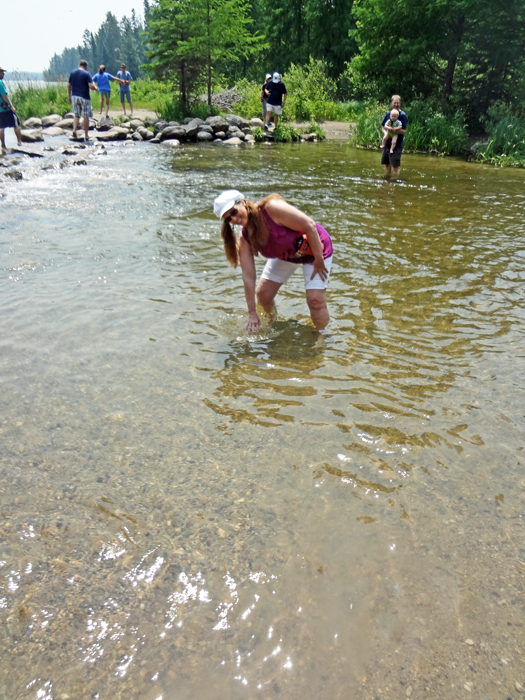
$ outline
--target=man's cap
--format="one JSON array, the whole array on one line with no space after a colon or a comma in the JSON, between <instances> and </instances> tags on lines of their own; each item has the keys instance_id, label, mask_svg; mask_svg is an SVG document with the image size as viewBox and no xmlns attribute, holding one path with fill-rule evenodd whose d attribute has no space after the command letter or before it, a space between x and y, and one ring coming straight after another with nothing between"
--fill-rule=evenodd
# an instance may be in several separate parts
<instances>
[{"instance_id":1,"label":"man's cap","mask_svg":"<svg viewBox=\"0 0 525 700\"><path fill-rule=\"evenodd\" d=\"M226 212L234 206L236 202L244 199L244 195L237 190L226 190L221 193L214 201L213 212L220 220Z\"/></svg>"},{"instance_id":2,"label":"man's cap","mask_svg":"<svg viewBox=\"0 0 525 700\"><path fill-rule=\"evenodd\" d=\"M265 80L267 80L267 79L272 77L273 76L269 73L267 73L265 77Z\"/></svg>"},{"instance_id":3,"label":"man's cap","mask_svg":"<svg viewBox=\"0 0 525 700\"><path fill-rule=\"evenodd\" d=\"M6 70L0 67L0 71L4 72L8 72Z\"/></svg>"},{"instance_id":4,"label":"man's cap","mask_svg":"<svg viewBox=\"0 0 525 700\"><path fill-rule=\"evenodd\" d=\"M274 72L273 75L272 79L274 83L278 83L280 80L280 75L278 72Z\"/></svg>"}]
</instances>

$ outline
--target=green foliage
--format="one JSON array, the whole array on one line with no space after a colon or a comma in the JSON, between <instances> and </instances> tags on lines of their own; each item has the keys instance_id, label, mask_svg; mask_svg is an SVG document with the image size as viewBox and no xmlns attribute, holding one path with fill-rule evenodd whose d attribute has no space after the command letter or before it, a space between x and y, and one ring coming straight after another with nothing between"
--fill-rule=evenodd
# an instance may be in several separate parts
<instances>
[{"instance_id":1,"label":"green foliage","mask_svg":"<svg viewBox=\"0 0 525 700\"><path fill-rule=\"evenodd\" d=\"M403 145L405 151L423 151L443 155L457 155L465 152L468 144L468 135L463 114L458 111L448 115L443 114L435 102L419 100L411 103L408 112L409 122ZM367 148L379 148L382 141L381 123L388 109L376 103L363 104L362 111L356 113L357 123L352 140L356 145Z\"/></svg>"},{"instance_id":2,"label":"green foliage","mask_svg":"<svg viewBox=\"0 0 525 700\"><path fill-rule=\"evenodd\" d=\"M141 106L146 104L149 108L156 109L155 105L159 102L166 98L166 96L171 97L172 93L169 85L162 81L140 79L131 83L132 96L134 105Z\"/></svg>"},{"instance_id":3,"label":"green foliage","mask_svg":"<svg viewBox=\"0 0 525 700\"><path fill-rule=\"evenodd\" d=\"M488 4L485 0L426 0L422 2L392 2L388 0L356 0L353 6L356 28L354 35L359 51L350 61L345 72L345 85L351 87L354 96L368 99L389 98L392 93L400 93L405 100L418 97L439 99L442 109L461 108L473 123L479 114L483 114L491 103L499 98L511 99L523 83L523 46L525 42L525 23L522 0L501 0L497 3Z\"/></svg>"},{"instance_id":4,"label":"green foliage","mask_svg":"<svg viewBox=\"0 0 525 700\"><path fill-rule=\"evenodd\" d=\"M265 139L265 134L266 136L264 129L261 127L256 127L252 129L252 135L253 135L256 142L263 142Z\"/></svg>"},{"instance_id":5,"label":"green foliage","mask_svg":"<svg viewBox=\"0 0 525 700\"><path fill-rule=\"evenodd\" d=\"M362 113L363 109L363 103L357 100L352 100L350 101L338 103L340 114L339 120L353 122L357 121L358 115Z\"/></svg>"},{"instance_id":6,"label":"green foliage","mask_svg":"<svg viewBox=\"0 0 525 700\"><path fill-rule=\"evenodd\" d=\"M262 104L260 99L262 84L262 80L260 84L246 79L242 79L237 83L236 88L241 97L241 102L235 106L235 112L240 116L242 116L248 119L255 117L261 117L262 111Z\"/></svg>"},{"instance_id":7,"label":"green foliage","mask_svg":"<svg viewBox=\"0 0 525 700\"><path fill-rule=\"evenodd\" d=\"M71 108L68 99L67 87L64 85L53 85L41 87L35 86L30 80L25 83L19 83L10 96L12 102L19 118L22 122L30 117L43 117L54 113L62 115L68 112Z\"/></svg>"},{"instance_id":8,"label":"green foliage","mask_svg":"<svg viewBox=\"0 0 525 700\"><path fill-rule=\"evenodd\" d=\"M448 114L443 114L435 101L427 101L419 100L410 103L409 118L410 118L409 127L404 138L404 149L410 151L425 151L442 155L458 155L464 153L468 146L468 135L464 116L459 110Z\"/></svg>"},{"instance_id":9,"label":"green foliage","mask_svg":"<svg viewBox=\"0 0 525 700\"><path fill-rule=\"evenodd\" d=\"M21 120L25 120L31 116L41 117L54 113L63 114L72 110L68 101L67 86L63 84L53 84L42 86L37 86L30 81L19 83L11 96L14 105ZM134 108L145 108L165 117L170 110L173 102L173 95L168 84L160 81L148 80L139 80L131 83L132 97ZM194 107L187 112L182 114L181 110L176 110L176 116L170 116L169 120L181 118L187 116L199 116L204 119L207 115L207 107L201 103L197 103ZM97 95L92 92L92 99L97 100ZM116 92L114 92L112 102L116 104L115 99ZM214 109L211 113L218 114L218 110Z\"/></svg>"},{"instance_id":10,"label":"green foliage","mask_svg":"<svg viewBox=\"0 0 525 700\"><path fill-rule=\"evenodd\" d=\"M290 125L286 124L280 123L273 131L274 142L292 142L300 140L300 135L299 131Z\"/></svg>"},{"instance_id":11,"label":"green foliage","mask_svg":"<svg viewBox=\"0 0 525 700\"><path fill-rule=\"evenodd\" d=\"M381 124L386 111L384 107L376 103L361 103L360 109L356 109L354 116L357 123L351 140L355 145L366 148L371 148L378 147L381 143L382 139Z\"/></svg>"},{"instance_id":12,"label":"green foliage","mask_svg":"<svg viewBox=\"0 0 525 700\"><path fill-rule=\"evenodd\" d=\"M333 119L337 118L337 107L334 102L337 87L335 81L328 77L326 71L326 64L322 61L311 58L305 66L300 66L292 64L282 79L286 86L288 92L288 96L283 114L284 120L296 120L294 121Z\"/></svg>"},{"instance_id":13,"label":"green foliage","mask_svg":"<svg viewBox=\"0 0 525 700\"><path fill-rule=\"evenodd\" d=\"M158 0L157 5L151 9L149 24L149 38L150 50L146 53L151 62L148 68L153 75L169 80L179 90L179 99L186 108L192 97L206 86L208 94L208 103L211 109L211 93L214 71L218 65L231 64L242 58L253 57L266 46L261 35L250 31L249 26L252 22L248 15L248 6L246 0Z\"/></svg>"},{"instance_id":14,"label":"green foliage","mask_svg":"<svg viewBox=\"0 0 525 700\"><path fill-rule=\"evenodd\" d=\"M288 73L291 65L307 65L310 57L325 62L327 74L334 80L344 69L345 61L356 52L355 39L348 33L356 27L352 12L353 0L289 0L285 3L280 0L252 0L252 14L258 26L263 27L269 44L265 65L270 73L276 70L282 73ZM259 74L262 78L265 72L260 70Z\"/></svg>"},{"instance_id":15,"label":"green foliage","mask_svg":"<svg viewBox=\"0 0 525 700\"><path fill-rule=\"evenodd\" d=\"M196 101L189 105L184 105L176 96L166 95L164 99L160 101L160 105L156 112L167 121L176 121L180 122L187 117L206 119L210 115L208 109L208 105L202 102ZM219 110L212 104L211 116L216 116L220 114Z\"/></svg>"},{"instance_id":16,"label":"green foliage","mask_svg":"<svg viewBox=\"0 0 525 700\"><path fill-rule=\"evenodd\" d=\"M497 103L489 108L485 124L489 137L488 142L481 146L477 154L478 160L496 165L500 165L520 167L525 167L525 131L523 125L523 113L519 114L517 110L503 103Z\"/></svg>"},{"instance_id":17,"label":"green foliage","mask_svg":"<svg viewBox=\"0 0 525 700\"><path fill-rule=\"evenodd\" d=\"M317 140L321 141L326 139L326 135L324 131L320 125L312 121L306 128L302 129L302 133L314 133Z\"/></svg>"},{"instance_id":18,"label":"green foliage","mask_svg":"<svg viewBox=\"0 0 525 700\"><path fill-rule=\"evenodd\" d=\"M350 117L352 103L344 104L334 101L336 93L336 83L326 75L326 65L321 61L311 59L306 66L291 66L289 71L281 78L287 87L288 95L282 117L282 121L303 121L346 120ZM244 79L238 82L236 86L242 100L235 110L239 115L249 118L261 115L261 104L260 97L262 84Z\"/></svg>"}]
</instances>

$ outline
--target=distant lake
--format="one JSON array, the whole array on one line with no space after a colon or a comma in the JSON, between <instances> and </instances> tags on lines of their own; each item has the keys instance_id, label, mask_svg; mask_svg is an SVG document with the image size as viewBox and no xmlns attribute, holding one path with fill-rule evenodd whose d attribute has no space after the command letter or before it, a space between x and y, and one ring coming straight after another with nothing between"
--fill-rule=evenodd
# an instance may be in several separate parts
<instances>
[{"instance_id":1,"label":"distant lake","mask_svg":"<svg viewBox=\"0 0 525 700\"><path fill-rule=\"evenodd\" d=\"M48 86L65 85L67 82L49 82L42 79L34 79L27 77L13 74L13 76L10 80L7 76L4 80L4 82L8 91L12 91L21 85L22 86L27 87L31 86L35 88L42 88Z\"/></svg>"}]
</instances>

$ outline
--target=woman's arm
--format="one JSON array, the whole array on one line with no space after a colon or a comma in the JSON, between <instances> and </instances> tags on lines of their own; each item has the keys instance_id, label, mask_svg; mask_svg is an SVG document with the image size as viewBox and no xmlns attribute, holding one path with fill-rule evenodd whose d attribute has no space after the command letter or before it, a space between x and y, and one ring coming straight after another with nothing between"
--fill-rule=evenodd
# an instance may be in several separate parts
<instances>
[{"instance_id":1,"label":"woman's arm","mask_svg":"<svg viewBox=\"0 0 525 700\"><path fill-rule=\"evenodd\" d=\"M246 329L251 332L259 330L261 324L256 309L255 289L256 287L256 272L253 251L248 243L241 234L239 249L239 257L242 273L245 294L248 310L248 319L246 325Z\"/></svg>"},{"instance_id":2,"label":"woman's arm","mask_svg":"<svg viewBox=\"0 0 525 700\"><path fill-rule=\"evenodd\" d=\"M314 271L310 279L313 279L317 273L323 281L328 278L328 271L324 265L323 249L315 223L311 218L299 210L283 200L270 200L266 206L266 209L271 218L277 223L295 231L305 233L314 257Z\"/></svg>"},{"instance_id":3,"label":"woman's arm","mask_svg":"<svg viewBox=\"0 0 525 700\"><path fill-rule=\"evenodd\" d=\"M1 96L3 100L10 108L14 113L15 111L14 107L12 104L7 94L3 93Z\"/></svg>"}]
</instances>

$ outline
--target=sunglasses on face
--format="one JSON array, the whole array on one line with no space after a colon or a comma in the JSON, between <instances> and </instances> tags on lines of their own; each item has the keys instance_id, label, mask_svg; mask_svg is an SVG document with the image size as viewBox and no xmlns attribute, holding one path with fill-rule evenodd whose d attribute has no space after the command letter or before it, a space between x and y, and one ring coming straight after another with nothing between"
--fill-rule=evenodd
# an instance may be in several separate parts
<instances>
[{"instance_id":1,"label":"sunglasses on face","mask_svg":"<svg viewBox=\"0 0 525 700\"><path fill-rule=\"evenodd\" d=\"M229 223L233 217L237 216L239 210L238 207L233 207L229 214L224 220Z\"/></svg>"}]
</instances>

